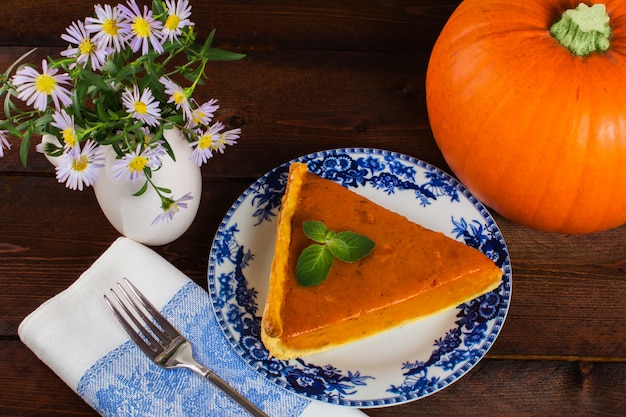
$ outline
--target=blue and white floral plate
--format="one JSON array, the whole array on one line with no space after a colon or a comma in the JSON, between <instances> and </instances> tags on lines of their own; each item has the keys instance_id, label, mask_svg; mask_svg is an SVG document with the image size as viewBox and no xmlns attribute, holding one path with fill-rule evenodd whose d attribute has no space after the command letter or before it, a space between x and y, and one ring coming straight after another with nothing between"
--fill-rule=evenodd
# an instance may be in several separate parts
<instances>
[{"instance_id":1,"label":"blue and white floral plate","mask_svg":"<svg viewBox=\"0 0 626 417\"><path fill-rule=\"evenodd\" d=\"M375 149L336 149L303 156L296 160L306 163L311 172L339 183L358 193L431 229L436 230L476 248L488 255L504 272L503 282L498 289L470 302L428 318L337 349L299 359L284 361L269 356L260 339L261 316L267 292L269 272L272 260L277 217L285 187L289 163L277 167L252 184L235 202L221 223L210 252L208 274L208 286L213 309L225 335L237 353L259 373L289 391L312 399L350 407L379 407L403 403L428 396L452 384L465 374L483 357L494 342L503 324L509 307L511 294L511 265L506 245L497 225L484 206L457 181L442 171L424 162L401 154Z\"/></svg>"}]
</instances>

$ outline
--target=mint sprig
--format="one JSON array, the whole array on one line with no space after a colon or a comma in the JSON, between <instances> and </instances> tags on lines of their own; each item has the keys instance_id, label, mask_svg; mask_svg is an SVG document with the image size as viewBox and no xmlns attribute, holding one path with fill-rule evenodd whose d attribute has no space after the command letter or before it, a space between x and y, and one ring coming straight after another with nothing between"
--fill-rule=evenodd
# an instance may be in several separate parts
<instances>
[{"instance_id":1,"label":"mint sprig","mask_svg":"<svg viewBox=\"0 0 626 417\"><path fill-rule=\"evenodd\" d=\"M350 231L344 231L337 233L328 229L326 225L319 221L307 221L302 224L306 236L316 242L303 250L296 264L296 278L301 286L317 286L327 278L336 258L344 262L351 263L359 260L370 254L376 243L364 236Z\"/></svg>"}]
</instances>

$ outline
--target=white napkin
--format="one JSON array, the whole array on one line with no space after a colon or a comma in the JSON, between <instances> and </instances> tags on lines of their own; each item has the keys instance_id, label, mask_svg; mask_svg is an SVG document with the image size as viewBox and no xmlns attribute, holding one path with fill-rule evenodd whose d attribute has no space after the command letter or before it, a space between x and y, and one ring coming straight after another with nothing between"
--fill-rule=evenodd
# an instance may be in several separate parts
<instances>
[{"instance_id":1,"label":"white napkin","mask_svg":"<svg viewBox=\"0 0 626 417\"><path fill-rule=\"evenodd\" d=\"M119 238L81 277L65 290L43 304L23 320L18 331L23 342L70 387L103 416L173 416L180 417L219 416L242 416L246 413L228 397L203 378L186 369L166 370L155 365L131 341L104 302L103 295L124 277L129 278L192 342L196 358L214 371L272 417L303 417L326 416L334 417L365 416L360 410L310 400L291 393L277 386L253 370L232 349L217 324L206 292L156 253L143 245L126 238Z\"/></svg>"}]
</instances>

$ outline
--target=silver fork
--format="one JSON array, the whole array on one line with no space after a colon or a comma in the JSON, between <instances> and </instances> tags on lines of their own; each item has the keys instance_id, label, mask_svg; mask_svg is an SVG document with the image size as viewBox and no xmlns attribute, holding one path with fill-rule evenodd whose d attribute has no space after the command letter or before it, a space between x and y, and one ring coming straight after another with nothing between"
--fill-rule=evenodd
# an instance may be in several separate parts
<instances>
[{"instance_id":1,"label":"silver fork","mask_svg":"<svg viewBox=\"0 0 626 417\"><path fill-rule=\"evenodd\" d=\"M121 296L112 288L113 301L105 293L104 297L106 302L131 338L145 354L158 365L165 368L188 368L207 379L228 395L255 417L269 417L212 371L195 360L192 351L192 346L184 336L164 318L142 293L126 278L123 279L130 291L128 292L120 282L117 286ZM151 315L150 319L146 314Z\"/></svg>"}]
</instances>

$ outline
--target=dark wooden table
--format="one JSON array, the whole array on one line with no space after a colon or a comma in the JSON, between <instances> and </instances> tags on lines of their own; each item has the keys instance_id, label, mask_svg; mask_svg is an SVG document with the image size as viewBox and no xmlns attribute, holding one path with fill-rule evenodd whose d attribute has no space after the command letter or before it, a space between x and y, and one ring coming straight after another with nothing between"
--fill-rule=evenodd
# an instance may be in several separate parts
<instances>
[{"instance_id":1,"label":"dark wooden table","mask_svg":"<svg viewBox=\"0 0 626 417\"><path fill-rule=\"evenodd\" d=\"M405 0L373 1L300 0L266 1L214 0L193 2L193 19L201 36L217 27L217 45L248 54L244 61L211 64L209 82L201 95L219 98L223 108L217 116L229 126L243 128L241 143L203 167L203 196L198 216L188 232L175 242L155 249L206 289L207 254L216 229L229 206L251 182L274 167L302 154L335 147L376 147L408 154L448 170L432 136L426 114L424 83L429 54L436 37L458 2L453 0ZM626 415L626 227L592 235L572 236L536 232L512 223L494 214L509 247L513 268L513 303L501 334L485 359L458 382L431 397L396 407L365 410L369 416L527 415L606 416ZM18 324L29 312L68 286L118 237L99 209L92 191L74 192L57 183L52 166L32 149L28 168L21 167L17 143L13 148L0 162L0 416L93 416L97 415L21 343L17 335ZM57 55L65 46L59 37L70 21L91 15L96 0L44 0L34 3L22 0L3 0L0 22L0 68L2 73L12 61L35 45L41 48L31 57L37 63L47 55Z\"/></svg>"}]
</instances>

